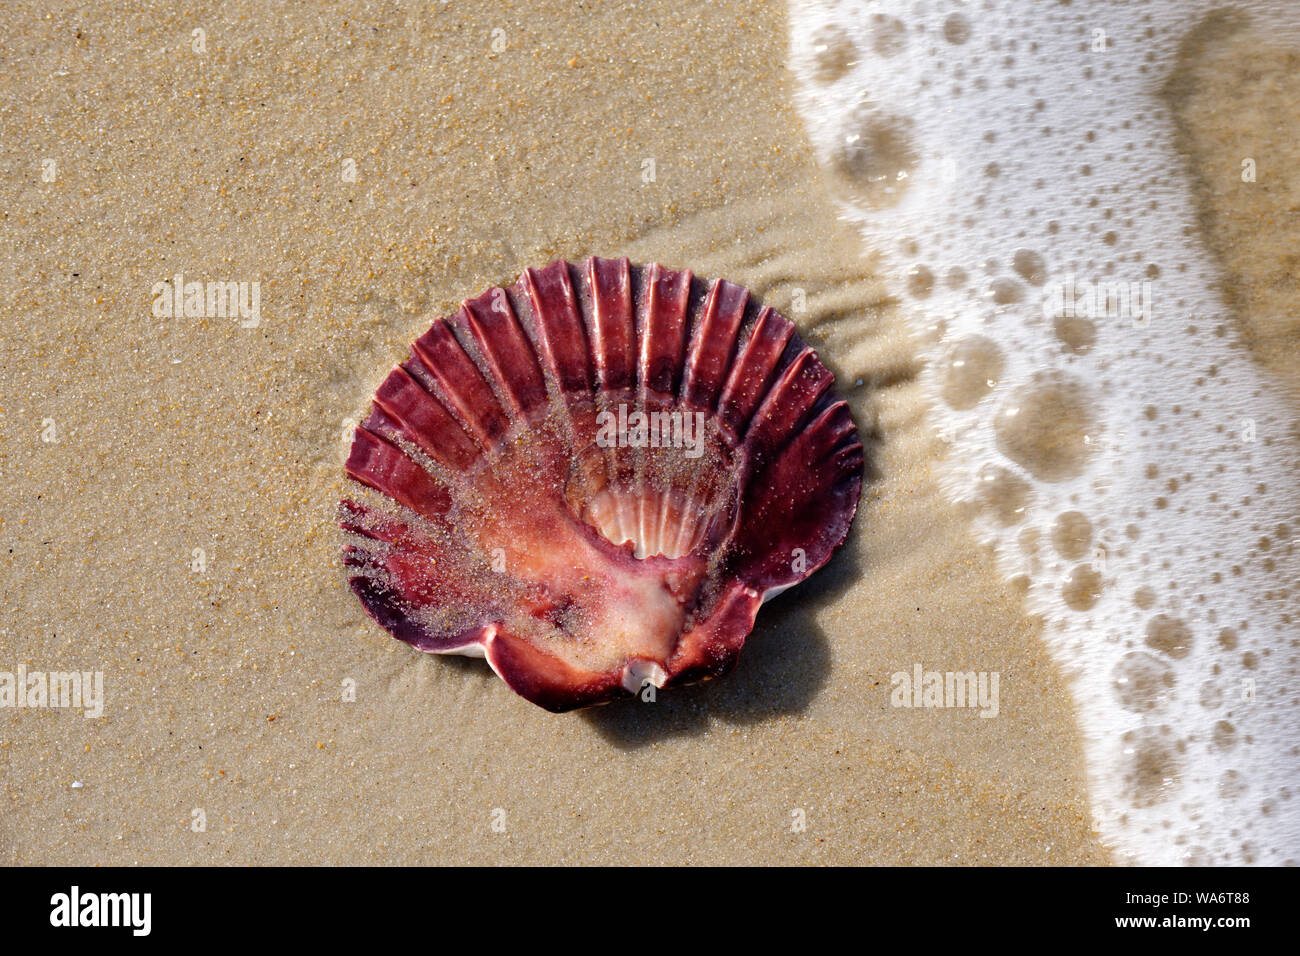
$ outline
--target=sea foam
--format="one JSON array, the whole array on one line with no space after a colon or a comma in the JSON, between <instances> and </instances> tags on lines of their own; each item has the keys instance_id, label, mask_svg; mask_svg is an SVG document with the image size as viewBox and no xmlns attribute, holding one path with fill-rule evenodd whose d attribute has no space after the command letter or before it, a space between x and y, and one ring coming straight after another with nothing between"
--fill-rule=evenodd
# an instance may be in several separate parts
<instances>
[{"instance_id":1,"label":"sea foam","mask_svg":"<svg viewBox=\"0 0 1300 956\"><path fill-rule=\"evenodd\" d=\"M1003 572L1027 586L1027 605L1045 619L1044 638L1071 681L1084 742L1096 826L1121 859L1146 864L1294 863L1300 860L1300 802L1294 794L1300 744L1300 624L1295 620L1297 563L1296 411L1247 353L1218 291L1215 267L1199 231L1184 159L1176 152L1173 119L1159 93L1184 39L1215 6L1211 3L892 2L791 0L791 53L801 117L847 216L860 225L925 353L933 421L948 443L944 481L953 499L977 504L977 529L993 543ZM1255 1L1243 7L1286 43L1300 35L1300 7ZM1006 705L1032 688L1006 689Z\"/></svg>"}]
</instances>

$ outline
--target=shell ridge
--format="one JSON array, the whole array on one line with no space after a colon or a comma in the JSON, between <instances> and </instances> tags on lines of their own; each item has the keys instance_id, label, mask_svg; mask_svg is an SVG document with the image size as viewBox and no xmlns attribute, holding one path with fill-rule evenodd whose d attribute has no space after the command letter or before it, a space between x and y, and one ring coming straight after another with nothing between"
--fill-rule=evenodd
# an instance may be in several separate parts
<instances>
[{"instance_id":1,"label":"shell ridge","mask_svg":"<svg viewBox=\"0 0 1300 956\"><path fill-rule=\"evenodd\" d=\"M495 393L453 330L452 323L446 320L439 320L413 345L413 352L440 388L440 395L448 399L447 407L457 415L470 433L487 449L495 448L508 430L508 418Z\"/></svg>"},{"instance_id":2,"label":"shell ridge","mask_svg":"<svg viewBox=\"0 0 1300 956\"><path fill-rule=\"evenodd\" d=\"M734 568L753 586L763 592L797 582L824 565L847 534L859 500L864 454L860 441L849 439L834 422L840 414L847 416L849 411L831 405L764 466L754 482L748 484L731 544L734 549Z\"/></svg>"},{"instance_id":3,"label":"shell ridge","mask_svg":"<svg viewBox=\"0 0 1300 956\"><path fill-rule=\"evenodd\" d=\"M528 418L547 403L547 394L538 357L519 324L509 298L504 289L496 287L476 298L466 300L462 307L463 327L468 331L489 375L484 376L498 396L507 412L513 419Z\"/></svg>"},{"instance_id":4,"label":"shell ridge","mask_svg":"<svg viewBox=\"0 0 1300 956\"><path fill-rule=\"evenodd\" d=\"M594 256L587 260L585 277L589 290L592 313L592 331L597 347L600 387L604 390L630 389L636 386L635 349L638 342L631 291L630 261L625 258L617 260L601 259Z\"/></svg>"},{"instance_id":5,"label":"shell ridge","mask_svg":"<svg viewBox=\"0 0 1300 956\"><path fill-rule=\"evenodd\" d=\"M436 520L450 508L450 495L427 471L415 462L403 451L383 437L359 424L354 432L354 441L344 468L349 476L402 504L419 514Z\"/></svg>"},{"instance_id":6,"label":"shell ridge","mask_svg":"<svg viewBox=\"0 0 1300 956\"><path fill-rule=\"evenodd\" d=\"M725 441L728 437L720 426L718 405L724 384L738 356L739 338L751 300L748 290L720 279L710 284L704 297L692 311L700 313L691 322L691 331L678 403L685 411L703 411ZM679 554L690 553L706 540L711 515L706 501L701 501L703 476L697 471L691 475L677 503L667 495L660 497L656 540L669 543L669 552ZM676 524L675 532L669 527Z\"/></svg>"},{"instance_id":7,"label":"shell ridge","mask_svg":"<svg viewBox=\"0 0 1300 956\"><path fill-rule=\"evenodd\" d=\"M746 435L745 442L761 459L777 454L789 437L797 433L800 427L809 420L817 403L833 384L833 377L821 363L812 349L805 346L795 359L784 368L760 404L754 418L756 423Z\"/></svg>"},{"instance_id":8,"label":"shell ridge","mask_svg":"<svg viewBox=\"0 0 1300 956\"><path fill-rule=\"evenodd\" d=\"M656 263L648 267L645 286L644 319L638 323L640 366L637 410L646 415L673 409L680 404L679 388L685 380L684 369L688 339L696 310L691 300L695 279L690 270L668 270ZM666 504L665 490L650 488L647 476L651 455L649 449L637 448L632 452L636 474L633 491L635 501L638 551L643 556L653 541L662 546L658 531L662 524L660 511ZM655 527L654 539L649 536L648 527Z\"/></svg>"},{"instance_id":9,"label":"shell ridge","mask_svg":"<svg viewBox=\"0 0 1300 956\"><path fill-rule=\"evenodd\" d=\"M658 328L667 328L662 323L670 321L671 313L666 312L661 304L662 292L661 284L667 271L656 262L647 269L643 301L634 304L634 334L636 338L638 359L636 400L633 410L644 414L651 410L651 396L656 382L655 363L663 361L655 356L654 344ZM622 508L625 513L625 522L630 522L634 533L628 535L642 551L647 543L645 524L647 452L638 447L625 452L631 463L633 474L630 500Z\"/></svg>"},{"instance_id":10,"label":"shell ridge","mask_svg":"<svg viewBox=\"0 0 1300 956\"><path fill-rule=\"evenodd\" d=\"M640 331L640 384L644 403L648 405L648 397L652 394L658 397L676 399L685 354L689 299L693 276L690 270L672 271L655 264L650 267L645 304L646 320Z\"/></svg>"},{"instance_id":11,"label":"shell ridge","mask_svg":"<svg viewBox=\"0 0 1300 956\"><path fill-rule=\"evenodd\" d=\"M401 433L420 447L431 457L447 468L464 472L482 452L442 402L430 392L403 366L398 365L377 389L371 414L364 422L370 430L382 433L388 428Z\"/></svg>"},{"instance_id":12,"label":"shell ridge","mask_svg":"<svg viewBox=\"0 0 1300 956\"><path fill-rule=\"evenodd\" d=\"M514 292L518 302L515 311L539 359L551 398L553 414L568 447L589 456L599 433L598 404L593 363L593 339L584 319L578 291L574 287L568 261L558 260L540 270L527 268L516 284ZM607 476L612 470L611 449L601 448L597 457L603 464L603 473ZM572 515L582 519L584 507L570 502ZM579 468L586 471L584 487L595 477L585 463Z\"/></svg>"},{"instance_id":13,"label":"shell ridge","mask_svg":"<svg viewBox=\"0 0 1300 956\"><path fill-rule=\"evenodd\" d=\"M590 394L592 389L590 354L591 349L569 276L567 263L561 260L541 270L526 269L520 280L521 297L531 315L538 353L544 358L543 365L553 377L559 392Z\"/></svg>"},{"instance_id":14,"label":"shell ridge","mask_svg":"<svg viewBox=\"0 0 1300 956\"><path fill-rule=\"evenodd\" d=\"M740 347L719 399L719 417L736 435L738 442L743 440L748 432L754 413L779 376L782 365L781 360L786 354L795 333L794 325L770 307L764 307L760 312L744 343Z\"/></svg>"},{"instance_id":15,"label":"shell ridge","mask_svg":"<svg viewBox=\"0 0 1300 956\"><path fill-rule=\"evenodd\" d=\"M741 327L749 300L749 291L719 278L711 285L701 313L694 325L681 392L681 403L706 411L712 416L716 415L717 401L736 355L737 335Z\"/></svg>"},{"instance_id":16,"label":"shell ridge","mask_svg":"<svg viewBox=\"0 0 1300 956\"><path fill-rule=\"evenodd\" d=\"M635 362L636 339L634 303L618 294L625 270L630 284L633 272L629 260L602 259L592 255L580 266L566 263L566 269L593 353L595 379L592 392L593 410L598 413L616 414L616 399L627 401L635 384ZM630 539L630 522L625 517L621 503L609 495L591 500L590 506L600 512L581 515L588 520L596 520L615 543ZM621 475L630 474L632 464L621 460L619 447L600 447L603 478L596 491L617 483Z\"/></svg>"}]
</instances>

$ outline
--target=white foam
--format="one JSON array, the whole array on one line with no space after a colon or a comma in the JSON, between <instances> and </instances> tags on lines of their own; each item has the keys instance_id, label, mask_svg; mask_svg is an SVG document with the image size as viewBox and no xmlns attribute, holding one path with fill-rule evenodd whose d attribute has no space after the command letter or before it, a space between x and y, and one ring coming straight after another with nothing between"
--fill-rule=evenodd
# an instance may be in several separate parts
<instances>
[{"instance_id":1,"label":"white foam","mask_svg":"<svg viewBox=\"0 0 1300 956\"><path fill-rule=\"evenodd\" d=\"M926 356L934 423L951 442L945 481L954 499L972 499L982 467L999 467L1029 486L1022 518L1005 527L987 513L979 529L994 542L1004 573L1027 578L1029 607L1046 618L1045 639L1072 680L1099 832L1124 858L1146 864L1300 861L1300 803L1292 795L1300 750L1299 626L1286 613L1299 574L1277 527L1298 536L1296 463L1288 458L1295 413L1236 341L1238 331L1215 290L1215 268L1202 243L1167 107L1158 95L1181 41L1215 5L1209 0L1162 3L791 1L791 59L799 84L797 103L814 145L894 286ZM1066 377L1093 408L1081 471L1023 468L1029 458L1004 442L1018 461L999 450L994 418L1044 369ZM1151 319L1096 318L1093 348L1079 355L1064 347L1041 306L1045 288L1071 275L1078 280L1151 282ZM954 344L976 333L1000 345L1005 368L992 391L970 409L956 410L941 400L940 362ZM1056 516L1073 510L1087 516L1100 552L1081 560L1064 560L1051 543ZM1300 5L1254 1L1236 5L1268 24L1271 36L1300 37ZM1095 562L1103 589L1091 609L1072 609L1062 589L1072 569ZM1041 255L1044 285L1027 280L1012 264L1019 249ZM1155 603L1141 610L1133 596L1150 587ZM1164 628L1148 643L1150 621L1163 613ZM945 280L954 268L967 275L954 289Z\"/></svg>"}]
</instances>

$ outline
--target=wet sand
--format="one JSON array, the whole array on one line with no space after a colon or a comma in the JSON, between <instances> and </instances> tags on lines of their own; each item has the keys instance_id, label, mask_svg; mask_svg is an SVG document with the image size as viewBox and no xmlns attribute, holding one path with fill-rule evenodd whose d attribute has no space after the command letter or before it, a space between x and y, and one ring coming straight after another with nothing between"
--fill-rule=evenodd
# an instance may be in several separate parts
<instances>
[{"instance_id":1,"label":"wet sand","mask_svg":"<svg viewBox=\"0 0 1300 956\"><path fill-rule=\"evenodd\" d=\"M1267 27L1236 10L1226 9L1207 18L1183 43L1178 67L1163 91L1175 111L1183 148L1190 164L1208 243L1223 268L1225 298L1237 318L1250 352L1300 399L1300 310L1295 306L1300 287L1300 186L1294 171L1300 167L1300 147L1295 136L1295 104L1300 101L1300 50L1277 44Z\"/></svg>"},{"instance_id":2,"label":"wet sand","mask_svg":"<svg viewBox=\"0 0 1300 956\"><path fill-rule=\"evenodd\" d=\"M1097 863L1109 859L1092 830L1068 691L1018 598L940 492L933 470L944 449L927 426L913 345L866 252L836 216L789 103L782 4L732 10L673 2L586 11L549 3L526 15L506 3L339 5L328 14L256 3L143 7L131 15L13 3L0 55L0 151L5 219L0 334L0 469L6 485L0 669L103 670L107 699L102 719L55 709L0 709L0 860L10 863ZM724 681L574 715L551 716L512 694L481 661L428 657L396 642L366 617L343 580L335 521L346 430L409 341L464 298L555 256L626 255L739 281L795 320L832 370L870 444L870 475L852 537L828 568L765 607L737 670ZM1000 715L890 707L890 673L925 668L1000 672ZM261 320L154 317L152 286L180 271L187 279L261 282ZM192 51L192 30L205 29L205 53Z\"/></svg>"}]
</instances>

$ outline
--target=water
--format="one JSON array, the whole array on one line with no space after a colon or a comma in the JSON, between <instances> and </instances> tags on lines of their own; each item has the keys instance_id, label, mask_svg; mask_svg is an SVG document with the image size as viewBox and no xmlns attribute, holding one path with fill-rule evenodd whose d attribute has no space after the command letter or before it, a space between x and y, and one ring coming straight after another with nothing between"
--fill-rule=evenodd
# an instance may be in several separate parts
<instances>
[{"instance_id":1,"label":"water","mask_svg":"<svg viewBox=\"0 0 1300 956\"><path fill-rule=\"evenodd\" d=\"M1045 618L1044 639L1072 681L1097 827L1121 859L1146 864L1300 862L1300 804L1293 795L1300 745L1300 629L1289 613L1300 572L1294 541L1300 530L1294 446L1295 408L1252 360L1216 290L1216 268L1205 248L1169 111L1158 93L1184 38L1215 6L1211 3L882 2L791 0L791 53L802 119L843 207L880 259L927 359L933 423L950 444L944 484L954 500L980 503L979 531L993 542L1004 574L1028 583L1027 605ZM1300 36L1300 4L1257 2L1235 5L1268 23L1271 38Z\"/></svg>"}]
</instances>

